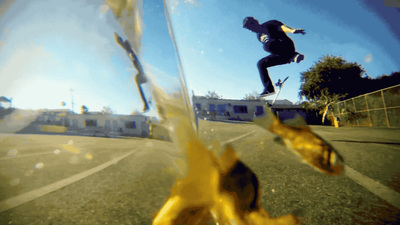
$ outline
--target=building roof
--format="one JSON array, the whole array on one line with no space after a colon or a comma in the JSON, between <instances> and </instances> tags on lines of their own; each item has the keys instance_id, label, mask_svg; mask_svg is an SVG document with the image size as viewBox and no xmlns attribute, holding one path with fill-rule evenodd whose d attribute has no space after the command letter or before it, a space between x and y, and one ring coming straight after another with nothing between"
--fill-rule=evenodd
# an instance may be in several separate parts
<instances>
[{"instance_id":1,"label":"building roof","mask_svg":"<svg viewBox=\"0 0 400 225\"><path fill-rule=\"evenodd\" d=\"M239 104L243 102L253 102L266 103L271 104L272 102L272 100L257 99L258 100L247 100L227 99L208 99L202 96L194 96L194 102L198 99L200 100L213 102L214 104L217 102L221 102L221 104ZM301 109L302 107L301 105L297 105L293 104L290 100L284 99L280 100L276 100L273 106L270 107L273 109Z\"/></svg>"},{"instance_id":2,"label":"building roof","mask_svg":"<svg viewBox=\"0 0 400 225\"><path fill-rule=\"evenodd\" d=\"M7 102L11 103L11 100L3 96L0 97L0 102Z\"/></svg>"},{"instance_id":3,"label":"building roof","mask_svg":"<svg viewBox=\"0 0 400 225\"><path fill-rule=\"evenodd\" d=\"M274 104L275 105L271 106L271 109L303 109L302 105L282 105Z\"/></svg>"},{"instance_id":4,"label":"building roof","mask_svg":"<svg viewBox=\"0 0 400 225\"><path fill-rule=\"evenodd\" d=\"M282 99L284 100L276 100L274 104L275 105L284 105L289 106L293 105L293 102L290 101L286 99ZM272 103L273 100L266 100L266 102L271 103Z\"/></svg>"},{"instance_id":5,"label":"building roof","mask_svg":"<svg viewBox=\"0 0 400 225\"><path fill-rule=\"evenodd\" d=\"M73 112L69 109L43 109L39 111L49 112L62 113Z\"/></svg>"},{"instance_id":6,"label":"building roof","mask_svg":"<svg viewBox=\"0 0 400 225\"><path fill-rule=\"evenodd\" d=\"M261 102L265 103L266 102L271 104L272 102L272 100L257 99L255 100L247 100L241 99L243 100L235 99L208 99L202 96L194 96L193 99L198 99L214 101L229 102L233 103L244 102ZM283 100L276 100L274 105L293 105L293 101L292 103L291 101L286 99L281 99Z\"/></svg>"}]
</instances>

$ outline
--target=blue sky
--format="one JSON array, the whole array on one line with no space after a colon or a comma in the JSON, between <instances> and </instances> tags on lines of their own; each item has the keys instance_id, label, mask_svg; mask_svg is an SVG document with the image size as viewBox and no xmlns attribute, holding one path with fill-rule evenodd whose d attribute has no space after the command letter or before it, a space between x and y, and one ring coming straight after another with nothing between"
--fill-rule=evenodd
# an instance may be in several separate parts
<instances>
[{"instance_id":1,"label":"blue sky","mask_svg":"<svg viewBox=\"0 0 400 225\"><path fill-rule=\"evenodd\" d=\"M273 19L277 19L294 28L302 28L306 30L307 35L295 34L289 34L296 44L297 51L306 55L305 60L299 64L288 64L269 68L270 75L273 81L290 76L280 97L295 102L299 100L298 94L300 86L300 73L306 71L323 55L332 55L341 56L348 61L360 63L372 77L400 70L400 38L395 36L394 28L400 29L400 24L394 25L395 21L400 21L400 13L399 9L378 4L365 4L359 1L248 1L244 4L239 1L225 1L199 0L193 4L179 4L173 15L173 21L186 77L196 94L201 95L210 90L214 90L225 98L241 99L246 93L254 91L259 93L263 90L256 65L257 61L268 55L258 41L255 34L242 28L242 22L245 17L252 16L262 22ZM383 13L391 16L392 27L383 20L378 13L377 8ZM368 54L372 56L372 60L368 63L363 60Z\"/></svg>"},{"instance_id":2,"label":"blue sky","mask_svg":"<svg viewBox=\"0 0 400 225\"><path fill-rule=\"evenodd\" d=\"M121 27L115 20L111 12L102 13L101 7L104 3L100 1L15 1L2 16L0 20L2 46L0 50L0 94L13 99L13 106L18 108L37 109L49 108L54 109L65 108L72 109L71 88L75 105L74 110L78 112L81 105L86 105L92 111L100 111L103 106L109 106L118 113L130 113L136 110L141 110L141 105L137 91L133 81L134 69L126 54L114 41L113 32L116 32L124 36ZM62 101L67 103L65 107L60 106Z\"/></svg>"},{"instance_id":3,"label":"blue sky","mask_svg":"<svg viewBox=\"0 0 400 225\"><path fill-rule=\"evenodd\" d=\"M245 17L252 16L262 22L272 19L277 19L294 28L306 29L307 35L289 34L296 44L297 51L302 53L307 57L299 64L287 64L268 69L274 82L285 77L290 76L279 98L295 102L299 100L300 74L308 69L322 56L328 54L342 56L347 60L361 64L372 77L400 70L400 27L393 22L400 21L400 12L398 8L384 6L383 1L289 1L261 1L196 0L167 0L184 72L189 89L194 91L196 95L204 95L210 90L214 90L225 98L242 99L245 95L254 91L261 92L262 87L256 65L257 61L267 55L254 33L242 28L242 22ZM118 113L125 114L136 110L140 111L142 107L133 79L135 72L129 59L125 53L114 41L113 32L119 33L122 37L126 38L120 26L102 1L54 0L40 0L34 1L16 0L7 8L6 0L0 6L0 96L13 97L13 107L34 109L43 108L71 108L71 90L72 88L76 113L81 105L86 105L92 111L98 111L104 106L109 106ZM139 54L145 69L149 76L157 79L157 83L165 89L172 92L179 89L176 54L172 45L166 24L162 0L144 0L143 5L143 33ZM368 54L373 58L370 62L363 61ZM60 106L62 101L67 102L66 106Z\"/></svg>"}]
</instances>

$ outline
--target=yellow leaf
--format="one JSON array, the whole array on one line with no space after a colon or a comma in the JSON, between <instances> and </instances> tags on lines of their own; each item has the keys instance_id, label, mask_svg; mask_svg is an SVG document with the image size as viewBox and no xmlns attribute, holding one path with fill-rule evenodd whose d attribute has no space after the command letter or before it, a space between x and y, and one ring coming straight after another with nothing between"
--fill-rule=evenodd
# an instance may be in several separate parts
<instances>
[{"instance_id":1,"label":"yellow leaf","mask_svg":"<svg viewBox=\"0 0 400 225\"><path fill-rule=\"evenodd\" d=\"M275 117L268 117L253 120L256 124L280 136L283 140L289 150L298 155L307 163L322 172L332 175L337 175L342 173L344 169L344 162L340 154L335 151L333 147L321 138L312 132L308 126L298 126L296 127L283 124ZM272 111L266 106L268 115L272 115Z\"/></svg>"}]
</instances>

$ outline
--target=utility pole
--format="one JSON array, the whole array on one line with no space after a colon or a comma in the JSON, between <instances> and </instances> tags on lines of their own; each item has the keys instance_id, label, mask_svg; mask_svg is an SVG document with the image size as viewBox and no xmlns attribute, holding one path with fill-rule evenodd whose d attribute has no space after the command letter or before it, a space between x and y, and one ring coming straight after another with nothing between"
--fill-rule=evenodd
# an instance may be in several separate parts
<instances>
[{"instance_id":1,"label":"utility pole","mask_svg":"<svg viewBox=\"0 0 400 225\"><path fill-rule=\"evenodd\" d=\"M71 88L70 87L71 97L71 104L73 114L74 112L74 106L73 95L73 91L75 91Z\"/></svg>"}]
</instances>

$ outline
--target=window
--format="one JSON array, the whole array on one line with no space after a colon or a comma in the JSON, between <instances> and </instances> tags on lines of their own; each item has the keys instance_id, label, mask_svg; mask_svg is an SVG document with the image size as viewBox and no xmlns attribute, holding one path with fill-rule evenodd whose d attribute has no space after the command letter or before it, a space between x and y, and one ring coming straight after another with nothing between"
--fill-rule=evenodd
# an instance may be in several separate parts
<instances>
[{"instance_id":1,"label":"window","mask_svg":"<svg viewBox=\"0 0 400 225\"><path fill-rule=\"evenodd\" d=\"M248 113L247 108L247 106L243 105L234 105L233 107L234 113L241 114L243 114Z\"/></svg>"},{"instance_id":2,"label":"window","mask_svg":"<svg viewBox=\"0 0 400 225\"><path fill-rule=\"evenodd\" d=\"M264 111L262 106L256 106L256 110L255 115L258 116L262 115Z\"/></svg>"},{"instance_id":3,"label":"window","mask_svg":"<svg viewBox=\"0 0 400 225\"><path fill-rule=\"evenodd\" d=\"M93 120L89 119L87 120L85 120L85 127L96 127L97 125L97 120Z\"/></svg>"},{"instance_id":4,"label":"window","mask_svg":"<svg viewBox=\"0 0 400 225\"><path fill-rule=\"evenodd\" d=\"M136 125L135 121L127 121L129 122L125 122L125 128L130 129L136 129Z\"/></svg>"},{"instance_id":5,"label":"window","mask_svg":"<svg viewBox=\"0 0 400 225\"><path fill-rule=\"evenodd\" d=\"M216 111L215 106L215 104L209 104L209 111L212 112L212 111Z\"/></svg>"},{"instance_id":6,"label":"window","mask_svg":"<svg viewBox=\"0 0 400 225\"><path fill-rule=\"evenodd\" d=\"M226 110L226 105L225 104L223 105L218 105L218 111L219 115L224 115Z\"/></svg>"},{"instance_id":7,"label":"window","mask_svg":"<svg viewBox=\"0 0 400 225\"><path fill-rule=\"evenodd\" d=\"M198 104L197 102L196 107L197 111L200 111L201 109L201 104Z\"/></svg>"}]
</instances>

